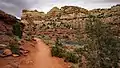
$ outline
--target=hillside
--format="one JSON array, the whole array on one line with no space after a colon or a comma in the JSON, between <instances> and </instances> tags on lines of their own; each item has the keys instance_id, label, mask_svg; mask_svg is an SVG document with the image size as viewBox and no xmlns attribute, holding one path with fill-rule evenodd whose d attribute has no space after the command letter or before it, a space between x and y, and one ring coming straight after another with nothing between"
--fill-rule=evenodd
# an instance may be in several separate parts
<instances>
[{"instance_id":1,"label":"hillside","mask_svg":"<svg viewBox=\"0 0 120 68\"><path fill-rule=\"evenodd\" d=\"M84 28L86 20L88 19L90 15L92 15L99 18L102 21L106 23L109 23L113 25L113 29L115 34L120 36L120 29L119 31L120 24L119 26L120 22L119 23L120 19L120 5L115 5L117 6L112 6L111 8L105 9L94 9L89 11L86 9L80 7L74 6L65 6L60 8L60 9L56 7L54 7L46 14L43 12L39 12L35 10L36 11L23 10L21 21L23 23L26 25L25 30L24 28L25 34L29 33L29 31L32 31L32 34L37 34L44 35L48 35L52 38L54 38L58 36L62 38L68 36L68 39L73 40L71 39L75 39L75 35L77 27L78 28L80 28L80 31L83 32L84 32Z\"/></svg>"},{"instance_id":2,"label":"hillside","mask_svg":"<svg viewBox=\"0 0 120 68\"><path fill-rule=\"evenodd\" d=\"M29 10L23 10L21 21L25 26L23 34L23 38L27 39L25 40L30 40L34 37L40 38L40 39L44 40L45 43L51 47L52 56L56 56L62 58L64 58L65 61L72 62L73 68L119 68L120 66L119 60L120 58L120 53L119 55L120 47L120 5L118 4L119 5L113 6L110 8L102 9L98 9L88 10L80 7L74 6L64 6L60 8L54 7L46 14L44 12L40 12L36 10L33 11Z\"/></svg>"},{"instance_id":3,"label":"hillside","mask_svg":"<svg viewBox=\"0 0 120 68\"><path fill-rule=\"evenodd\" d=\"M39 68L37 67L44 68L95 68L120 68L120 4L113 6L110 8L102 9L98 9L88 10L84 8L76 6L64 6L60 8L56 7L53 7L50 11L46 13L37 11L38 10L28 10L26 9L22 10L21 20L17 19L16 17L6 13L5 12L0 10L0 62L0 68Z\"/></svg>"},{"instance_id":4,"label":"hillside","mask_svg":"<svg viewBox=\"0 0 120 68\"><path fill-rule=\"evenodd\" d=\"M8 14L0 10L0 38L1 40L0 40L0 46L2 46L2 44L8 46L12 44L15 44L17 41L15 41L15 38L13 37L17 36L16 33L14 32L14 28L13 28L16 23L20 23L20 20L16 18L15 16L12 16L12 15ZM22 24L22 23L21 23ZM21 25L22 26L22 25ZM18 28L19 28L19 27Z\"/></svg>"}]
</instances>

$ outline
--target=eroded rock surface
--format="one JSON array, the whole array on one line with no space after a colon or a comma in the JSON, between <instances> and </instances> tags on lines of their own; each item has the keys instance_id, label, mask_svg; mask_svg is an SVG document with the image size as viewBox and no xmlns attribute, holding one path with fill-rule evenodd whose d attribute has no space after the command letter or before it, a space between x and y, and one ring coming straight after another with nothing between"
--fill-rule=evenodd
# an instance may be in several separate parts
<instances>
[{"instance_id":1,"label":"eroded rock surface","mask_svg":"<svg viewBox=\"0 0 120 68\"><path fill-rule=\"evenodd\" d=\"M17 41L15 39L15 33L13 32L14 28L13 30L13 25L17 24L15 23L20 23L20 19L19 21L16 17L6 13L5 12L0 10L0 44L8 46L12 44L17 43Z\"/></svg>"}]
</instances>

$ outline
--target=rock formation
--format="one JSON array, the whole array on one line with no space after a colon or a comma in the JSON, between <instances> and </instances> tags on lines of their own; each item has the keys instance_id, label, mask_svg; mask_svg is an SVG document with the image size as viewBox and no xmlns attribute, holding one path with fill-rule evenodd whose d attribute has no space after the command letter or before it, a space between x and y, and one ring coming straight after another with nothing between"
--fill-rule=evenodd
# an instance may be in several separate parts
<instances>
[{"instance_id":1,"label":"rock formation","mask_svg":"<svg viewBox=\"0 0 120 68\"><path fill-rule=\"evenodd\" d=\"M10 45L11 43L15 43L15 40L12 38L15 36L13 32L13 25L20 22L19 21L16 17L15 17L4 12L0 10L0 44Z\"/></svg>"},{"instance_id":2,"label":"rock formation","mask_svg":"<svg viewBox=\"0 0 120 68\"><path fill-rule=\"evenodd\" d=\"M29 33L29 31L36 31L40 33L41 34L54 35L54 36L58 35L59 36L64 35L64 36L68 35L69 37L73 37L75 33L76 28L81 28L81 32L82 31L84 30L85 22L89 17L91 15L95 16L96 17L97 17L103 21L103 22L112 24L113 25L113 29L115 33L116 34L120 36L120 29L118 29L120 26L120 5L115 5L117 6L112 6L111 8L105 9L94 9L89 11L86 9L80 7L74 6L65 6L60 8L60 9L56 7L54 7L46 14L42 12L34 11L28 11L30 10L25 11L23 10L21 21L26 25L25 29L25 33ZM72 34L69 34L70 33Z\"/></svg>"}]
</instances>

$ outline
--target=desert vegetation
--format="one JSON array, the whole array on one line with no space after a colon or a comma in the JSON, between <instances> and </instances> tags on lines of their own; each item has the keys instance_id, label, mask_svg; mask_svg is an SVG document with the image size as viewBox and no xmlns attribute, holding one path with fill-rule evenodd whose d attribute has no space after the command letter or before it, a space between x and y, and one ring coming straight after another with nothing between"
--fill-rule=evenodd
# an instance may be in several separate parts
<instances>
[{"instance_id":1,"label":"desert vegetation","mask_svg":"<svg viewBox=\"0 0 120 68\"><path fill-rule=\"evenodd\" d=\"M51 52L53 57L54 56L65 59L64 60L64 61L73 63L73 67L80 68L118 68L120 67L120 63L119 58L120 60L119 54L120 49L120 45L119 22L119 12L120 6L118 5L117 5L107 9L97 9L91 10L89 11L83 8L78 7L74 6L65 6L60 8L60 9L56 7L52 8L45 16L40 16L38 21L34 21L34 17L36 20L36 16L39 16L39 14L35 16L33 14L33 16L29 14L23 14L24 17L29 18L25 20L30 20L30 22L28 21L35 29L36 33L30 33L31 31L32 30L25 32L32 35L30 35L27 37L32 36L38 37L43 40L44 40L45 43L51 47ZM30 15L32 18L31 20L28 16ZM26 28L29 27L28 23L26 27ZM42 24L38 24L38 22L40 23Z\"/></svg>"},{"instance_id":2,"label":"desert vegetation","mask_svg":"<svg viewBox=\"0 0 120 68\"><path fill-rule=\"evenodd\" d=\"M62 59L66 62L71 64L70 68L120 68L120 18L120 5L116 5L108 9L99 9L89 10L80 7L74 6L65 6L60 8L60 9L56 7L52 8L46 15L44 12L40 12L36 10L32 11L27 10L23 10L22 15L21 22L13 16L9 17L9 15L5 13L1 12L0 17L1 17L0 22L0 33L0 57L12 56L15 57L22 56L22 55L26 56L26 52L27 54L29 52L22 47L25 43L29 42L30 43L28 48L31 47L30 44L34 48L36 48L36 45L42 45L42 47L46 46L45 50L50 48L50 52L53 58L54 57L58 57ZM42 39L40 40L36 39L38 40L34 39L37 38ZM24 28L22 27L20 26L24 26Z\"/></svg>"},{"instance_id":3,"label":"desert vegetation","mask_svg":"<svg viewBox=\"0 0 120 68\"><path fill-rule=\"evenodd\" d=\"M114 33L112 29L113 26L109 23L105 23L100 20L99 17L95 17L94 15L90 15L88 19L86 20L85 33L86 37L83 41L82 36L82 35L79 29L76 31L79 33L76 33L77 40L75 41L78 41L78 46L80 46L83 48L74 48L73 51L66 51L66 50L63 46L57 39L56 43L57 42L53 48L52 46L52 52L53 56L56 56L61 58L61 57L65 59L65 61L68 61L73 63L77 63L78 65L78 67L82 67L82 61L81 57L84 56L85 56L86 62L86 67L91 68L117 68L119 67L118 63L119 65L119 56L120 46L119 48L120 44L120 40L119 36L114 35Z\"/></svg>"}]
</instances>

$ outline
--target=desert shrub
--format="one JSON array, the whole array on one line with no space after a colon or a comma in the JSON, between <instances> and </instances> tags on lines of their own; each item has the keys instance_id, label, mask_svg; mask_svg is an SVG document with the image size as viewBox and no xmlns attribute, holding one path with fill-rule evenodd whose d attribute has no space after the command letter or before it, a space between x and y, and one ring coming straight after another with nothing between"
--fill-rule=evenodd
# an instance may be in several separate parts
<instances>
[{"instance_id":1,"label":"desert shrub","mask_svg":"<svg viewBox=\"0 0 120 68\"><path fill-rule=\"evenodd\" d=\"M48 45L54 45L55 43L55 41L51 40L44 40L44 44L45 43Z\"/></svg>"},{"instance_id":2,"label":"desert shrub","mask_svg":"<svg viewBox=\"0 0 120 68\"><path fill-rule=\"evenodd\" d=\"M56 27L56 23L52 23L53 27Z\"/></svg>"},{"instance_id":3,"label":"desert shrub","mask_svg":"<svg viewBox=\"0 0 120 68\"><path fill-rule=\"evenodd\" d=\"M50 40L51 39L49 35L43 35L43 38L46 40Z\"/></svg>"},{"instance_id":4,"label":"desert shrub","mask_svg":"<svg viewBox=\"0 0 120 68\"><path fill-rule=\"evenodd\" d=\"M55 56L61 58L65 58L63 59L67 62L78 63L78 61L79 57L75 54L73 52L69 52L65 51L62 47L52 47L51 54L52 52L52 56Z\"/></svg>"},{"instance_id":5,"label":"desert shrub","mask_svg":"<svg viewBox=\"0 0 120 68\"><path fill-rule=\"evenodd\" d=\"M35 10L33 11L37 12L39 11Z\"/></svg>"},{"instance_id":6,"label":"desert shrub","mask_svg":"<svg viewBox=\"0 0 120 68\"><path fill-rule=\"evenodd\" d=\"M23 10L22 11L22 12L26 12L29 11L25 9Z\"/></svg>"},{"instance_id":7,"label":"desert shrub","mask_svg":"<svg viewBox=\"0 0 120 68\"><path fill-rule=\"evenodd\" d=\"M65 58L63 59L67 62L78 63L78 61L79 57L74 53L66 50L63 46L60 40L58 39L60 38L57 38L55 43L55 47L54 45L51 50L52 56L55 56L61 58Z\"/></svg>"},{"instance_id":8,"label":"desert shrub","mask_svg":"<svg viewBox=\"0 0 120 68\"><path fill-rule=\"evenodd\" d=\"M26 36L25 40L28 41L30 41L31 40L31 36Z\"/></svg>"},{"instance_id":9,"label":"desert shrub","mask_svg":"<svg viewBox=\"0 0 120 68\"><path fill-rule=\"evenodd\" d=\"M53 43L53 41L52 41L50 36L48 35L38 35L35 37L37 37L43 40L45 44L46 43L48 45Z\"/></svg>"},{"instance_id":10,"label":"desert shrub","mask_svg":"<svg viewBox=\"0 0 120 68\"><path fill-rule=\"evenodd\" d=\"M19 22L17 22L17 23L13 25L13 31L14 35L19 36L17 37L22 38L22 33L21 26Z\"/></svg>"},{"instance_id":11,"label":"desert shrub","mask_svg":"<svg viewBox=\"0 0 120 68\"><path fill-rule=\"evenodd\" d=\"M41 35L37 35L36 37L42 39L42 36Z\"/></svg>"},{"instance_id":12,"label":"desert shrub","mask_svg":"<svg viewBox=\"0 0 120 68\"><path fill-rule=\"evenodd\" d=\"M57 46L61 46L62 47L63 46L60 39L59 38L58 36L56 39L55 45Z\"/></svg>"},{"instance_id":13,"label":"desert shrub","mask_svg":"<svg viewBox=\"0 0 120 68\"><path fill-rule=\"evenodd\" d=\"M88 55L86 56L88 61L88 64L89 68L119 68L118 64L119 62L119 58L120 60L119 56L120 46L119 48L120 44L120 38L114 35L111 28L112 26L110 24L106 23L100 21L99 18L93 17L91 17L86 23L85 29L87 34L87 38L88 36L87 41L88 39L87 44L88 44L87 49Z\"/></svg>"},{"instance_id":14,"label":"desert shrub","mask_svg":"<svg viewBox=\"0 0 120 68\"><path fill-rule=\"evenodd\" d=\"M69 68L81 68L77 66L80 66L77 64L71 64L73 65Z\"/></svg>"},{"instance_id":15,"label":"desert shrub","mask_svg":"<svg viewBox=\"0 0 120 68\"><path fill-rule=\"evenodd\" d=\"M66 61L74 63L78 63L78 61L79 57L75 54L72 52L66 52L64 58L65 56L65 61Z\"/></svg>"},{"instance_id":16,"label":"desert shrub","mask_svg":"<svg viewBox=\"0 0 120 68\"><path fill-rule=\"evenodd\" d=\"M85 48L78 48L80 47L76 48L75 47L74 52L76 52L80 57L82 53L83 55L83 52L86 52Z\"/></svg>"},{"instance_id":17,"label":"desert shrub","mask_svg":"<svg viewBox=\"0 0 120 68\"><path fill-rule=\"evenodd\" d=\"M51 50L52 56L57 56L55 57L63 58L64 56L65 50L64 52L63 48L56 46L51 48L53 49Z\"/></svg>"},{"instance_id":18,"label":"desert shrub","mask_svg":"<svg viewBox=\"0 0 120 68\"><path fill-rule=\"evenodd\" d=\"M12 43L9 47L13 54L20 54L19 45L17 44L12 45Z\"/></svg>"},{"instance_id":19,"label":"desert shrub","mask_svg":"<svg viewBox=\"0 0 120 68\"><path fill-rule=\"evenodd\" d=\"M55 44L55 46L53 46L51 51L52 55L53 56L60 57L60 58L64 57L65 50L64 49L62 46L61 41L60 43L59 38L57 38Z\"/></svg>"}]
</instances>

